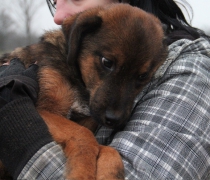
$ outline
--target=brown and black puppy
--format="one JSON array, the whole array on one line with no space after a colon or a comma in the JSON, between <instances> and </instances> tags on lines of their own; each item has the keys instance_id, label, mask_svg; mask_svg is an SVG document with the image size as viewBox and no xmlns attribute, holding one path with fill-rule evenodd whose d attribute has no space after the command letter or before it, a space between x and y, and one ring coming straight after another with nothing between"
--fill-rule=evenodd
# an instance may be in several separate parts
<instances>
[{"instance_id":1,"label":"brown and black puppy","mask_svg":"<svg viewBox=\"0 0 210 180\"><path fill-rule=\"evenodd\" d=\"M117 128L125 125L130 116L133 104L134 98L151 79L156 70L165 60L167 53L167 48L164 42L164 33L160 21L152 15L140 9L123 4L115 4L105 7L99 7L88 10L68 18L63 23L62 30L49 32L44 35L39 43L23 48L17 49L10 54L3 56L0 60L1 63L7 62L14 57L20 58L26 66L36 61L40 67L38 76L40 88L39 98L37 104L37 108L47 125L55 141L61 144L67 157L67 170L66 177L69 179L107 179L123 179L123 165L119 154L113 149L109 147L100 146L96 141L93 135L86 127L94 131L96 126L95 122L102 124L111 128ZM84 127L68 119L73 120L85 126Z\"/></svg>"}]
</instances>

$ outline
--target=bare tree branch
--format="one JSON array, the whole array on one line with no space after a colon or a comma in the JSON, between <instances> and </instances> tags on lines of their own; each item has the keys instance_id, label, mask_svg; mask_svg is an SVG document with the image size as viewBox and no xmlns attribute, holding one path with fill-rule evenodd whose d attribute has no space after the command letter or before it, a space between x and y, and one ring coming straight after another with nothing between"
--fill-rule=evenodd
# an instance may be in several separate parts
<instances>
[{"instance_id":1,"label":"bare tree branch","mask_svg":"<svg viewBox=\"0 0 210 180\"><path fill-rule=\"evenodd\" d=\"M39 10L42 9L42 5L44 5L45 1L43 0L9 0L1 2L0 11L0 54L6 52L10 51L17 47L29 45L29 44L34 43L38 41L38 35L36 32L37 29L33 31L34 25L35 23L39 23L39 18L37 18L39 14Z\"/></svg>"},{"instance_id":2,"label":"bare tree branch","mask_svg":"<svg viewBox=\"0 0 210 180\"><path fill-rule=\"evenodd\" d=\"M14 13L18 16L15 17L19 19L19 22L24 23L24 27L26 35L28 40L28 44L31 44L32 30L33 32L32 28L32 24L34 21L35 17L37 14L41 6L46 1L38 1L38 2L34 0L17 0L13 1L13 3L14 5L10 8L12 8Z\"/></svg>"}]
</instances>

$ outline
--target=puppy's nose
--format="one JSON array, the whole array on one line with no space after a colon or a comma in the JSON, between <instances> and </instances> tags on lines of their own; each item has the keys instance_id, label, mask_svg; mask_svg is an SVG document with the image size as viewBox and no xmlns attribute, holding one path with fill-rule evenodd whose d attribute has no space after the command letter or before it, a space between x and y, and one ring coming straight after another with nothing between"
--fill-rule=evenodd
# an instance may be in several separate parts
<instances>
[{"instance_id":1,"label":"puppy's nose","mask_svg":"<svg viewBox=\"0 0 210 180\"><path fill-rule=\"evenodd\" d=\"M120 123L121 117L122 116L120 116L116 113L112 111L107 110L105 116L105 120L106 120L105 124L109 127L114 127L118 124Z\"/></svg>"}]
</instances>

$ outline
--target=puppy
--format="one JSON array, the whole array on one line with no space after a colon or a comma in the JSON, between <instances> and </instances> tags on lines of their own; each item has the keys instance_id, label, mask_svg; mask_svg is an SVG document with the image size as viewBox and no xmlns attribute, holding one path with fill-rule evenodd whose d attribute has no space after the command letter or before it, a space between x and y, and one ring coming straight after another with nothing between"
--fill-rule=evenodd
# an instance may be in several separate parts
<instances>
[{"instance_id":1,"label":"puppy","mask_svg":"<svg viewBox=\"0 0 210 180\"><path fill-rule=\"evenodd\" d=\"M1 63L7 62L17 56L27 66L36 61L40 67L38 75L40 88L39 97L37 103L37 108L47 125L55 141L62 145L64 151L67 158L66 171L66 178L79 180L90 179L124 179L123 170L123 165L119 154L112 148L99 145L90 130L94 131L97 126L96 122L107 127L116 129L125 125L130 116L133 104L134 98L151 79L153 75L158 68L164 61L167 55L167 47L164 41L164 34L162 26L159 20L152 15L138 8L123 4L114 4L104 7L99 7L88 10L70 17L65 20L62 26L62 30L47 32L41 39L39 43L23 48L19 48L9 54L4 55L0 60Z\"/></svg>"}]
</instances>

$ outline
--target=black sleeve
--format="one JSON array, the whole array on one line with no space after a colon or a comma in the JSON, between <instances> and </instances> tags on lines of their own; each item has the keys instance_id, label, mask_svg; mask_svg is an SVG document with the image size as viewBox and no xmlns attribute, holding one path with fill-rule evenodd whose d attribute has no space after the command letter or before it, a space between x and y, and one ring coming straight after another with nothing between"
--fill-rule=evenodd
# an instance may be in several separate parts
<instances>
[{"instance_id":1,"label":"black sleeve","mask_svg":"<svg viewBox=\"0 0 210 180\"><path fill-rule=\"evenodd\" d=\"M27 69L25 69L24 65L17 59L12 59L9 65L0 67L0 159L11 175L16 179L21 171L33 155L41 148L52 141L52 138L44 121L39 114L36 109L34 105L37 99L38 90L37 75L38 66L34 64Z\"/></svg>"},{"instance_id":2,"label":"black sleeve","mask_svg":"<svg viewBox=\"0 0 210 180\"><path fill-rule=\"evenodd\" d=\"M2 108L0 110L0 148L0 158L3 163L12 176L16 179L19 174L26 164L35 153L42 147L53 140L49 132L45 123L38 113L34 106L33 101L29 98L25 98L20 98L11 102L7 104Z\"/></svg>"}]
</instances>

